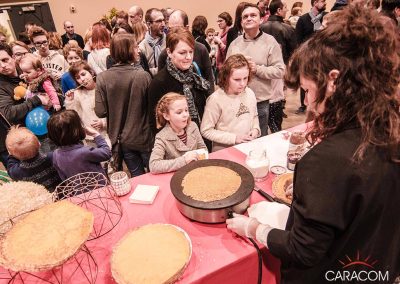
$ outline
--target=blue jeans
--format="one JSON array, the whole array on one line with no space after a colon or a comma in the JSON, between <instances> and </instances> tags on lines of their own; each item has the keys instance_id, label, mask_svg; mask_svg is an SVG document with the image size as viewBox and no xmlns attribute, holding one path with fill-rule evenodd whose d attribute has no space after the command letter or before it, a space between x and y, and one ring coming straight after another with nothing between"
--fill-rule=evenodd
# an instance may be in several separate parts
<instances>
[{"instance_id":1,"label":"blue jeans","mask_svg":"<svg viewBox=\"0 0 400 284\"><path fill-rule=\"evenodd\" d=\"M7 168L7 163L8 155L9 157L8 151L2 151L4 152L0 152L0 160L4 166L5 168L6 170Z\"/></svg>"},{"instance_id":2,"label":"blue jeans","mask_svg":"<svg viewBox=\"0 0 400 284\"><path fill-rule=\"evenodd\" d=\"M268 100L266 101L258 102L257 105L258 116L260 128L261 130L261 137L264 136L266 136L268 133L268 128L269 108L269 102Z\"/></svg>"},{"instance_id":3,"label":"blue jeans","mask_svg":"<svg viewBox=\"0 0 400 284\"><path fill-rule=\"evenodd\" d=\"M149 164L150 152L142 152L128 149L124 147L122 147L123 157L123 159L126 164L129 171L131 175L131 177L133 177L141 175L145 173L145 167L148 168Z\"/></svg>"}]
</instances>

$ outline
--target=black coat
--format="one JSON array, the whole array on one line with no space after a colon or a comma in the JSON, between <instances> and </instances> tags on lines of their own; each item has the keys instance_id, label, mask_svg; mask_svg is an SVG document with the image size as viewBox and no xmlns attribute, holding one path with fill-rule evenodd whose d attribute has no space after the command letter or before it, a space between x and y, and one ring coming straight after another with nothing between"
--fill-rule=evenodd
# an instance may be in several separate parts
<instances>
[{"instance_id":1,"label":"black coat","mask_svg":"<svg viewBox=\"0 0 400 284\"><path fill-rule=\"evenodd\" d=\"M297 44L301 44L307 40L314 32L314 25L311 21L311 17L308 13L301 15L296 25L296 27L295 31ZM322 24L323 18L323 17L328 13L324 12L323 11L323 15L320 21Z\"/></svg>"},{"instance_id":2,"label":"black coat","mask_svg":"<svg viewBox=\"0 0 400 284\"><path fill-rule=\"evenodd\" d=\"M165 67L157 73L154 77L150 84L148 93L149 103L148 102L150 116L149 123L150 121L150 126L154 133L158 132L157 131L156 127L155 110L156 106L158 102L162 96L169 92L175 92L184 95L183 90L183 84L171 76L166 67ZM193 88L191 89L194 99L195 105L199 114L200 118L204 117L203 116L207 97L210 95L210 92L198 90L198 89Z\"/></svg>"},{"instance_id":3,"label":"black coat","mask_svg":"<svg viewBox=\"0 0 400 284\"><path fill-rule=\"evenodd\" d=\"M260 29L264 32L273 36L280 45L282 50L282 54L285 64L287 64L290 57L296 47L296 40L293 27L285 23L284 22L282 17L275 15L271 15L268 19L268 21L261 25Z\"/></svg>"},{"instance_id":4,"label":"black coat","mask_svg":"<svg viewBox=\"0 0 400 284\"><path fill-rule=\"evenodd\" d=\"M62 39L62 43L64 47L69 41L69 40L73 40L77 41L78 45L83 49L84 49L85 45L83 38L78 34L74 33L72 37L73 38L69 38L65 32L61 37Z\"/></svg>"},{"instance_id":5,"label":"black coat","mask_svg":"<svg viewBox=\"0 0 400 284\"><path fill-rule=\"evenodd\" d=\"M367 149L364 160L359 164L352 163L351 159L360 143L361 132L359 128L350 128L325 139L308 152L296 165L294 180L294 197L286 228L286 230L272 229L268 236L267 242L271 253L281 259L281 283L349 283L345 281L327 282L326 275L327 271L359 270L388 272L390 282L378 281L372 283L393 283L394 279L400 272L400 221L399 217L400 185L400 163L391 162L383 152L371 147ZM373 265L374 269L361 265L354 265L347 268L342 267L350 262L346 255L352 260L364 260L368 258L367 263ZM327 277L331 279L333 274L329 273Z\"/></svg>"},{"instance_id":6,"label":"black coat","mask_svg":"<svg viewBox=\"0 0 400 284\"><path fill-rule=\"evenodd\" d=\"M17 77L11 77L5 76L0 74L0 111L8 121L10 124L14 125L18 124L25 125L25 118L28 113L34 108L41 105L39 97L35 96L26 100L22 99L17 101L13 98L14 92L14 88L17 87L22 80ZM0 126L0 152L6 151L5 144L6 129Z\"/></svg>"}]
</instances>

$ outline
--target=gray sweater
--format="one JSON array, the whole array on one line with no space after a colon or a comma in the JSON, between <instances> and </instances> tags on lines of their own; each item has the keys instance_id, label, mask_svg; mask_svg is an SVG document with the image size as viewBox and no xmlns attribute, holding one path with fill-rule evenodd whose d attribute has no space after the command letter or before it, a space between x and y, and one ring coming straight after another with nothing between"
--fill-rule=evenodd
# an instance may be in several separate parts
<instances>
[{"instance_id":1,"label":"gray sweater","mask_svg":"<svg viewBox=\"0 0 400 284\"><path fill-rule=\"evenodd\" d=\"M257 66L256 68L256 72L253 77L248 86L253 90L256 95L257 101L258 102L269 100L276 97L281 97L283 94L283 86L282 82L285 69L285 65L283 61L281 49L278 43L273 36L263 33L254 39L246 39L245 35L241 35L233 41L229 47L227 54L227 59L230 55L237 54L242 54L246 56L250 56Z\"/></svg>"}]
</instances>

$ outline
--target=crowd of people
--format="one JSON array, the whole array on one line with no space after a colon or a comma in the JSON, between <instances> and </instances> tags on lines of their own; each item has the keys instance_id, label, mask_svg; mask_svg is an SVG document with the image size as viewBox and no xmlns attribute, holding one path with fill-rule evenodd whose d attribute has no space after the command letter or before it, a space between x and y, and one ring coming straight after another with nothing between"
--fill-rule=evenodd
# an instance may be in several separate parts
<instances>
[{"instance_id":1,"label":"crowd of people","mask_svg":"<svg viewBox=\"0 0 400 284\"><path fill-rule=\"evenodd\" d=\"M238 234L254 238L267 246L273 254L282 260L282 283L317 283L327 268L336 267L337 259L353 251L354 247L375 257L381 269L387 270L392 281L400 272L399 226L393 226L381 220L389 220L398 207L399 194L400 104L399 90L400 50L397 18L400 14L400 0L382 0L381 12L375 1L337 0L331 13L326 12L326 0L311 0L312 10L302 15L302 2L295 3L287 20L288 5L281 0L238 3L234 18L227 12L219 13L217 21L220 32L208 27L207 19L200 15L196 17L190 31L188 15L181 10L151 8L145 12L138 6L131 7L128 12L119 11L110 23L104 20L94 23L83 37L75 33L73 23L64 21L65 34L60 37L33 24L27 25L24 41L0 42L0 159L13 179L34 181L42 184L52 191L59 182L82 172L109 173L111 164L119 170L123 159L132 177L146 172L159 173L174 171L199 158L196 150L216 151L281 130L286 88L301 89L301 103L298 113L307 112L315 124L307 136L314 148L300 160L295 169L294 198L286 230L279 230L244 216L238 216L227 221L229 228ZM24 126L27 115L36 107L43 107L50 114L45 135L36 135ZM15 88L22 85L27 88L22 98L15 98Z\"/></svg>"}]
</instances>

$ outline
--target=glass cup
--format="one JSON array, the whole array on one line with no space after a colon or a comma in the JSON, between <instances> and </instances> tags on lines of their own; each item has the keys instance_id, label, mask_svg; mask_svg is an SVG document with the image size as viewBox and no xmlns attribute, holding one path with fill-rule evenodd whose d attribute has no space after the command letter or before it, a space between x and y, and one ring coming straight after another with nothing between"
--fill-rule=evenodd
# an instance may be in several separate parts
<instances>
[{"instance_id":1,"label":"glass cup","mask_svg":"<svg viewBox=\"0 0 400 284\"><path fill-rule=\"evenodd\" d=\"M117 195L118 196L122 196L130 192L131 188L131 185L128 177L126 173L122 171L118 171L120 172L115 172L115 173L111 175L110 180L111 184L113 187Z\"/></svg>"},{"instance_id":2,"label":"glass cup","mask_svg":"<svg viewBox=\"0 0 400 284\"><path fill-rule=\"evenodd\" d=\"M267 177L269 170L269 160L267 155L267 151L263 149L258 149L256 150L251 150L248 155L246 159L246 166L252 174L256 182L259 182L264 181Z\"/></svg>"},{"instance_id":3,"label":"glass cup","mask_svg":"<svg viewBox=\"0 0 400 284\"><path fill-rule=\"evenodd\" d=\"M302 132L297 131L299 132L293 132L290 137L289 142L289 147L288 151L294 151L302 153L305 150L306 144L305 134Z\"/></svg>"}]
</instances>

